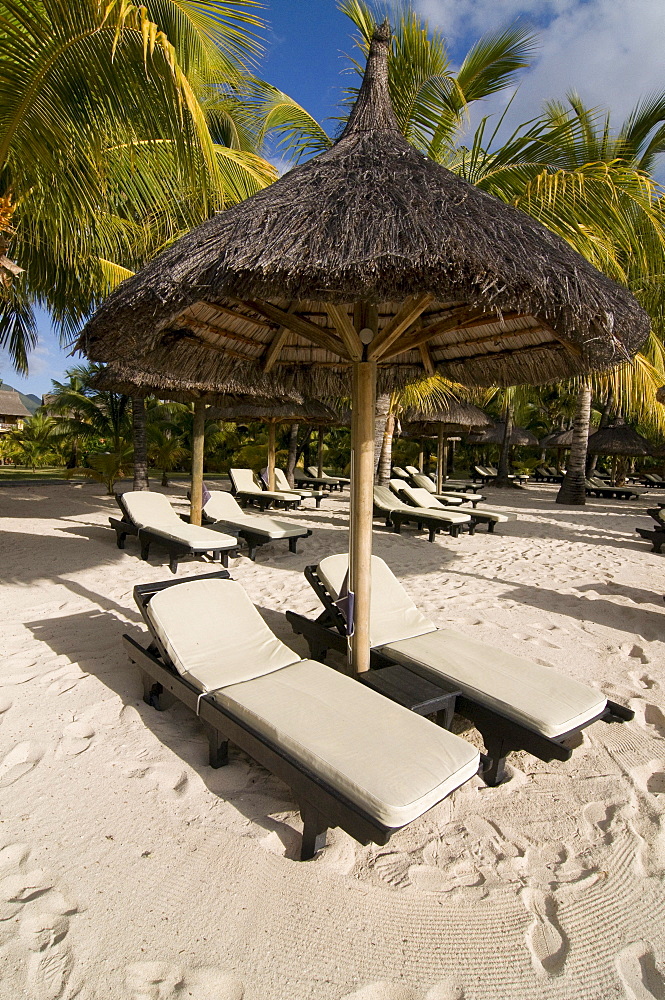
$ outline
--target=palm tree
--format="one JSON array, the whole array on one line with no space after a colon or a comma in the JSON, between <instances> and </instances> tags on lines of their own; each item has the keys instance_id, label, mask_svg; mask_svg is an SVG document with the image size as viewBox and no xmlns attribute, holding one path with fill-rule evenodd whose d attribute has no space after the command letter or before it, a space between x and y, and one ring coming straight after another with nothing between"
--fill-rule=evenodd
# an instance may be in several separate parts
<instances>
[{"instance_id":1,"label":"palm tree","mask_svg":"<svg viewBox=\"0 0 665 1000\"><path fill-rule=\"evenodd\" d=\"M56 439L54 432L55 428L55 420L44 413L38 412L23 422L22 428L11 432L7 435L15 449L14 452L20 463L31 467L35 473L37 466L47 464L55 459Z\"/></svg>"},{"instance_id":2,"label":"palm tree","mask_svg":"<svg viewBox=\"0 0 665 1000\"><path fill-rule=\"evenodd\" d=\"M248 66L261 50L255 33L262 23L247 6L180 0L148 0L144 6L130 2L102 4L89 0L68 4L55 0L0 0L0 198L4 200L3 230L11 239L11 254L26 273L0 285L0 346L7 346L18 369L24 370L36 334L31 304L39 299L67 329L78 323L113 284L171 240L218 209L249 195L275 178L275 170L254 152L256 131L247 112L238 110Z\"/></svg>"},{"instance_id":3,"label":"palm tree","mask_svg":"<svg viewBox=\"0 0 665 1000\"><path fill-rule=\"evenodd\" d=\"M165 488L169 486L168 472L175 468L178 463L187 456L187 450L184 446L182 440L174 426L167 423L151 422L147 428L147 434L150 457L158 469L162 470L161 486Z\"/></svg>"}]
</instances>

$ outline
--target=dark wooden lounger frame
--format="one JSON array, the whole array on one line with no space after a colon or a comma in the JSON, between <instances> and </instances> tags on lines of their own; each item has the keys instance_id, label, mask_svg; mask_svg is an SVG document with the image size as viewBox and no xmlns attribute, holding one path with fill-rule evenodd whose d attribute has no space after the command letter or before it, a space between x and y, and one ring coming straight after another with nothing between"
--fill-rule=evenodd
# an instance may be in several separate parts
<instances>
[{"instance_id":1,"label":"dark wooden lounger frame","mask_svg":"<svg viewBox=\"0 0 665 1000\"><path fill-rule=\"evenodd\" d=\"M198 551L187 543L165 537L160 531L147 528L138 528L132 521L123 503L121 494L116 494L116 500L123 514L122 519L109 517L109 523L116 533L116 540L118 549L124 549L126 537L130 535L137 536L140 544L140 559L148 561L151 543L166 550L169 557L169 567L172 573L176 574L179 560L182 556L191 555L203 555L211 551L213 561L220 561L224 567L228 566L229 555L237 556L238 552L236 548L230 547L220 548L211 545L209 549Z\"/></svg>"},{"instance_id":2,"label":"dark wooden lounger frame","mask_svg":"<svg viewBox=\"0 0 665 1000\"><path fill-rule=\"evenodd\" d=\"M395 533L401 533L401 526L406 523L416 524L418 530L427 530L430 543L434 541L438 531L444 531L450 534L453 538L457 538L462 530L468 530L470 534L474 534L478 522L473 519L473 510L466 511L471 519L469 523L451 523L447 525L438 518L433 516L429 516L426 508L412 508L413 512L399 508L388 512L374 504L374 516L384 519L386 527L391 527Z\"/></svg>"},{"instance_id":3,"label":"dark wooden lounger frame","mask_svg":"<svg viewBox=\"0 0 665 1000\"><path fill-rule=\"evenodd\" d=\"M168 708L169 695L199 713L209 744L209 765L218 768L228 764L228 743L232 743L286 783L297 801L304 827L300 857L301 861L309 860L325 847L327 828L339 826L364 846L372 842L384 846L397 828L385 827L287 752L208 697L199 698L200 692L176 671L160 641L156 636L146 612L151 596L166 587L178 585L186 581L167 581L159 583L139 585L134 588L134 597L150 633L151 643L145 648L127 633L122 638L131 662L139 669L142 678L144 702L159 710ZM223 571L206 576L230 579L228 572Z\"/></svg>"},{"instance_id":4,"label":"dark wooden lounger frame","mask_svg":"<svg viewBox=\"0 0 665 1000\"><path fill-rule=\"evenodd\" d=\"M572 756L572 750L582 741L576 738L582 730L596 721L615 722L629 721L635 717L632 710L608 700L605 710L596 717L556 738L550 738L529 729L462 695L456 699L455 712L474 723L482 737L486 750L479 773L487 785L495 786L506 780L505 761L508 753L523 749L544 762L555 760L566 761ZM323 612L315 621L287 610L286 617L295 633L303 635L308 644L311 658L324 662L329 648L346 655L347 649L346 622L320 577L314 564L306 567L305 576L324 606ZM395 662L376 649L371 649L370 668L379 669Z\"/></svg>"},{"instance_id":5,"label":"dark wooden lounger frame","mask_svg":"<svg viewBox=\"0 0 665 1000\"><path fill-rule=\"evenodd\" d=\"M288 538L280 537L272 538L254 531L250 528L242 527L239 523L233 522L227 523L226 521L218 522L211 518L206 522L211 524L220 523L227 530L231 531L246 542L249 550L248 555L251 561L255 561L257 549L265 544L282 541L288 541L289 549L290 553L297 553L297 543L299 539L309 537L313 534L311 529L305 529L299 534Z\"/></svg>"},{"instance_id":6,"label":"dark wooden lounger frame","mask_svg":"<svg viewBox=\"0 0 665 1000\"><path fill-rule=\"evenodd\" d=\"M238 501L241 506L249 504L256 504L263 511L271 507L273 503L283 509L290 509L298 507L301 502L301 497L287 498L277 498L258 491L256 493L237 490L232 486L232 494Z\"/></svg>"},{"instance_id":7,"label":"dark wooden lounger frame","mask_svg":"<svg viewBox=\"0 0 665 1000\"><path fill-rule=\"evenodd\" d=\"M343 486L338 480L332 481L317 477L313 477L306 474L294 473L294 482L296 486L301 485L305 488L315 488L327 489L330 493L338 489L342 492Z\"/></svg>"},{"instance_id":8,"label":"dark wooden lounger frame","mask_svg":"<svg viewBox=\"0 0 665 1000\"><path fill-rule=\"evenodd\" d=\"M651 516L658 526L652 529L648 529L639 527L635 529L638 535L644 539L652 542L652 551L660 554L662 546L665 542L665 524L658 515L663 511L663 504L658 508L651 508L646 511Z\"/></svg>"}]
</instances>

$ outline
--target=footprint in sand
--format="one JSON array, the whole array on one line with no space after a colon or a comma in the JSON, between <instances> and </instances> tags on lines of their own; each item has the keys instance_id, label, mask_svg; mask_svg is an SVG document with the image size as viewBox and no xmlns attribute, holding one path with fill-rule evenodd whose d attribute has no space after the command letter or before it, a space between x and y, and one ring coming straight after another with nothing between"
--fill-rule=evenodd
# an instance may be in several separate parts
<instances>
[{"instance_id":1,"label":"footprint in sand","mask_svg":"<svg viewBox=\"0 0 665 1000\"><path fill-rule=\"evenodd\" d=\"M608 844L612 843L612 834L610 828L618 810L617 805L608 805L600 801L595 801L587 804L583 809L581 815L580 832L587 841L594 842L601 838L603 843Z\"/></svg>"},{"instance_id":2,"label":"footprint in sand","mask_svg":"<svg viewBox=\"0 0 665 1000\"><path fill-rule=\"evenodd\" d=\"M199 1000L242 1000L244 993L244 986L237 978L224 974L220 969L213 967L203 967L189 971L172 963L156 961L132 963L125 969L125 983L129 992L128 1000L170 1000L170 998L191 996Z\"/></svg>"},{"instance_id":3,"label":"footprint in sand","mask_svg":"<svg viewBox=\"0 0 665 1000\"><path fill-rule=\"evenodd\" d=\"M665 982L656 965L654 953L645 941L637 941L624 948L614 959L619 977L624 987L628 1000L665 1000Z\"/></svg>"},{"instance_id":4,"label":"footprint in sand","mask_svg":"<svg viewBox=\"0 0 665 1000\"><path fill-rule=\"evenodd\" d=\"M47 693L57 696L62 694L70 690L78 684L86 676L75 664L67 664L61 668L50 672L43 676L41 683L47 686Z\"/></svg>"},{"instance_id":5,"label":"footprint in sand","mask_svg":"<svg viewBox=\"0 0 665 1000\"><path fill-rule=\"evenodd\" d=\"M1 724L4 714L12 707L12 700L6 696L0 695L0 722Z\"/></svg>"},{"instance_id":6,"label":"footprint in sand","mask_svg":"<svg viewBox=\"0 0 665 1000\"><path fill-rule=\"evenodd\" d=\"M345 994L340 1000L417 1000L417 993L412 989L399 984L388 981L378 981L367 985L349 994Z\"/></svg>"},{"instance_id":7,"label":"footprint in sand","mask_svg":"<svg viewBox=\"0 0 665 1000\"><path fill-rule=\"evenodd\" d=\"M522 900L527 910L534 918L526 932L525 937L527 948L531 956L533 966L537 973L555 976L561 973L568 951L568 942L557 921L557 905L554 897L534 889L525 889L521 895Z\"/></svg>"},{"instance_id":8,"label":"footprint in sand","mask_svg":"<svg viewBox=\"0 0 665 1000\"><path fill-rule=\"evenodd\" d=\"M70 949L63 943L70 925L67 917L47 912L26 916L21 922L19 933L20 937L31 953L27 962L26 984L28 994L32 1000L57 1000L62 997L70 978L74 962Z\"/></svg>"},{"instance_id":9,"label":"footprint in sand","mask_svg":"<svg viewBox=\"0 0 665 1000\"><path fill-rule=\"evenodd\" d=\"M27 741L16 744L0 761L0 788L5 787L12 784L32 770L42 757L44 751Z\"/></svg>"},{"instance_id":10,"label":"footprint in sand","mask_svg":"<svg viewBox=\"0 0 665 1000\"><path fill-rule=\"evenodd\" d=\"M187 791L189 783L187 772L176 766L160 762L146 767L131 768L127 773L128 777L147 779L151 783L157 786L159 790L174 792L177 796L181 796Z\"/></svg>"},{"instance_id":11,"label":"footprint in sand","mask_svg":"<svg viewBox=\"0 0 665 1000\"><path fill-rule=\"evenodd\" d=\"M647 674L642 674L638 673L631 676L639 687L646 690L650 690L658 684L654 679Z\"/></svg>"},{"instance_id":12,"label":"footprint in sand","mask_svg":"<svg viewBox=\"0 0 665 1000\"><path fill-rule=\"evenodd\" d=\"M646 704L644 711L644 721L646 725L652 728L660 736L665 736L665 715L661 709L651 704Z\"/></svg>"},{"instance_id":13,"label":"footprint in sand","mask_svg":"<svg viewBox=\"0 0 665 1000\"><path fill-rule=\"evenodd\" d=\"M70 757L75 756L87 750L95 734L95 730L87 723L82 721L75 721L65 727L61 740L56 751L56 757Z\"/></svg>"}]
</instances>

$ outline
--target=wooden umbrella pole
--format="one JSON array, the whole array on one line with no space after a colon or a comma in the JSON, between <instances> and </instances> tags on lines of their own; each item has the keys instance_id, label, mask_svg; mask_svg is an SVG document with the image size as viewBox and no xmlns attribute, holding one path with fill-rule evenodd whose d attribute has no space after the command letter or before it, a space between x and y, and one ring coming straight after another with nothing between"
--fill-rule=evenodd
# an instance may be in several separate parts
<instances>
[{"instance_id":1,"label":"wooden umbrella pole","mask_svg":"<svg viewBox=\"0 0 665 1000\"><path fill-rule=\"evenodd\" d=\"M441 493L442 489L443 477L444 445L444 433L443 428L440 424L438 430L437 453L437 478L436 489L437 493Z\"/></svg>"},{"instance_id":2,"label":"wooden umbrella pole","mask_svg":"<svg viewBox=\"0 0 665 1000\"><path fill-rule=\"evenodd\" d=\"M201 400L196 400L194 404L193 434L192 443L191 501L190 523L200 526L202 521L203 462L204 454L205 421L206 403Z\"/></svg>"},{"instance_id":3,"label":"wooden umbrella pole","mask_svg":"<svg viewBox=\"0 0 665 1000\"><path fill-rule=\"evenodd\" d=\"M374 419L377 367L375 362L364 361L353 363L354 389L352 416L352 470L349 548L349 589L354 595L354 632L350 641L351 669L357 674L368 670L370 665L370 645L369 622L370 612L374 459Z\"/></svg>"},{"instance_id":4,"label":"wooden umbrella pole","mask_svg":"<svg viewBox=\"0 0 665 1000\"><path fill-rule=\"evenodd\" d=\"M268 489L275 492L275 467L276 445L276 422L273 420L268 422Z\"/></svg>"},{"instance_id":5,"label":"wooden umbrella pole","mask_svg":"<svg viewBox=\"0 0 665 1000\"><path fill-rule=\"evenodd\" d=\"M320 479L323 474L323 456L324 430L322 424L318 429L317 458L317 474Z\"/></svg>"},{"instance_id":6,"label":"wooden umbrella pole","mask_svg":"<svg viewBox=\"0 0 665 1000\"><path fill-rule=\"evenodd\" d=\"M421 437L419 447L418 467L421 474L424 472L424 441Z\"/></svg>"}]
</instances>

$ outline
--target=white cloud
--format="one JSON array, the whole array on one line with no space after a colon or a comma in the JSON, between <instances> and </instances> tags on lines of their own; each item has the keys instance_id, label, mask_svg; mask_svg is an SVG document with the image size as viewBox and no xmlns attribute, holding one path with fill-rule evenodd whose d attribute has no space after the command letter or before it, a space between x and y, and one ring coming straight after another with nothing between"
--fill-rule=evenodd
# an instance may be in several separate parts
<instances>
[{"instance_id":1,"label":"white cloud","mask_svg":"<svg viewBox=\"0 0 665 1000\"><path fill-rule=\"evenodd\" d=\"M527 120L539 111L544 99L562 99L569 90L577 90L587 105L609 107L613 124L618 125L642 96L665 89L663 42L665 35L665 3L661 0L631 0L627 3L620 0L415 0L419 12L442 31L453 47L463 42L466 48L483 32L507 26L520 17L534 24L539 38L539 50L530 70L521 75L522 82L511 113L511 121Z\"/></svg>"}]
</instances>

